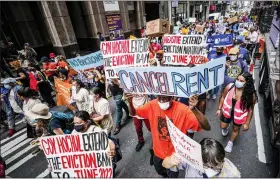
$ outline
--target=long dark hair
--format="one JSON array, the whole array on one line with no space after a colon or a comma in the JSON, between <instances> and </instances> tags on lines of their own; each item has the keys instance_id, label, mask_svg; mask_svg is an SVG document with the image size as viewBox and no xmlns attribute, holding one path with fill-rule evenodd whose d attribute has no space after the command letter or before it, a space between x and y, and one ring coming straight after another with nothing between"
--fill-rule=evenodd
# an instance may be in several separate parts
<instances>
[{"instance_id":1,"label":"long dark hair","mask_svg":"<svg viewBox=\"0 0 280 179\"><path fill-rule=\"evenodd\" d=\"M243 91L241 98L241 109L243 110L247 109L247 110L254 106L254 96L257 102L257 94L255 89L254 82L253 78L251 74L247 72L243 72L245 73L238 75L239 77L240 75L244 77L246 82L245 83Z\"/></svg>"}]
</instances>

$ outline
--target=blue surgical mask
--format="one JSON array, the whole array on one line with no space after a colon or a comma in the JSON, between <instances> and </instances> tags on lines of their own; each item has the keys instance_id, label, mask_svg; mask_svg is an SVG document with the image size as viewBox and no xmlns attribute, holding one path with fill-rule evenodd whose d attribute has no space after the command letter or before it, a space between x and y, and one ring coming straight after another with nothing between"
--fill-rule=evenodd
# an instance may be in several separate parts
<instances>
[{"instance_id":1,"label":"blue surgical mask","mask_svg":"<svg viewBox=\"0 0 280 179\"><path fill-rule=\"evenodd\" d=\"M11 89L11 86L7 84L4 84L4 87L7 89Z\"/></svg>"},{"instance_id":2,"label":"blue surgical mask","mask_svg":"<svg viewBox=\"0 0 280 179\"><path fill-rule=\"evenodd\" d=\"M243 88L245 83L243 82L241 82L237 80L235 82L235 86L238 88Z\"/></svg>"}]
</instances>

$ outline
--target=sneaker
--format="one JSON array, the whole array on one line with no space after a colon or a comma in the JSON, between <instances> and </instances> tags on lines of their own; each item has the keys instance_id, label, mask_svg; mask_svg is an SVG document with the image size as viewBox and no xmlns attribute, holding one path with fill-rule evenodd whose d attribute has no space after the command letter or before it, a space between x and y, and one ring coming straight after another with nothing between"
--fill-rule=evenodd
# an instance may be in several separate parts
<instances>
[{"instance_id":1,"label":"sneaker","mask_svg":"<svg viewBox=\"0 0 280 179\"><path fill-rule=\"evenodd\" d=\"M9 129L8 134L9 137L12 137L16 132L17 131L13 129Z\"/></svg>"},{"instance_id":2,"label":"sneaker","mask_svg":"<svg viewBox=\"0 0 280 179\"><path fill-rule=\"evenodd\" d=\"M230 126L230 124L227 128L223 129L222 129L221 133L222 131L222 136L226 137L228 135L229 131L228 130Z\"/></svg>"},{"instance_id":3,"label":"sneaker","mask_svg":"<svg viewBox=\"0 0 280 179\"><path fill-rule=\"evenodd\" d=\"M137 144L135 149L137 152L141 150L145 143L146 142L138 142L138 144Z\"/></svg>"},{"instance_id":4,"label":"sneaker","mask_svg":"<svg viewBox=\"0 0 280 179\"><path fill-rule=\"evenodd\" d=\"M218 97L217 96L215 93L212 97L213 101L214 100Z\"/></svg>"},{"instance_id":5,"label":"sneaker","mask_svg":"<svg viewBox=\"0 0 280 179\"><path fill-rule=\"evenodd\" d=\"M211 94L207 94L207 99L209 100L211 98Z\"/></svg>"},{"instance_id":6,"label":"sneaker","mask_svg":"<svg viewBox=\"0 0 280 179\"><path fill-rule=\"evenodd\" d=\"M116 127L113 133L115 135L116 135L120 132L120 128L118 127Z\"/></svg>"},{"instance_id":7,"label":"sneaker","mask_svg":"<svg viewBox=\"0 0 280 179\"><path fill-rule=\"evenodd\" d=\"M233 142L231 141L230 140L225 148L225 150L227 153L231 153L232 152Z\"/></svg>"}]
</instances>

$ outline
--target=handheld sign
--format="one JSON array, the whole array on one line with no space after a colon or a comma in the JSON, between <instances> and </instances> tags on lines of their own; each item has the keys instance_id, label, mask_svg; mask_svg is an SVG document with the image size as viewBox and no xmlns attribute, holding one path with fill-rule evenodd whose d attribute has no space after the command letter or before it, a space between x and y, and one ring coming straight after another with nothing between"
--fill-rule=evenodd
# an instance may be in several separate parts
<instances>
[{"instance_id":1,"label":"handheld sign","mask_svg":"<svg viewBox=\"0 0 280 179\"><path fill-rule=\"evenodd\" d=\"M57 106L65 105L69 105L69 102L71 98L70 91L70 90L72 86L71 84L67 83L64 82L57 78L54 79L55 83L56 97L56 102Z\"/></svg>"},{"instance_id":2,"label":"handheld sign","mask_svg":"<svg viewBox=\"0 0 280 179\"><path fill-rule=\"evenodd\" d=\"M217 34L219 35L215 35L211 37L214 38L214 47L219 47L232 46L233 44L233 34Z\"/></svg>"},{"instance_id":3,"label":"handheld sign","mask_svg":"<svg viewBox=\"0 0 280 179\"><path fill-rule=\"evenodd\" d=\"M145 94L162 95L182 97L189 97L196 94L201 94L218 86L224 83L224 78L225 66L226 58L222 58L220 59L214 60L204 64L198 65L194 67L152 67L146 68L142 67L134 68L119 68L117 69L121 84L123 89L125 93L140 94Z\"/></svg>"},{"instance_id":4,"label":"handheld sign","mask_svg":"<svg viewBox=\"0 0 280 179\"><path fill-rule=\"evenodd\" d=\"M233 17L228 19L229 24L231 24L237 22L238 20L237 16L235 16Z\"/></svg>"},{"instance_id":5,"label":"handheld sign","mask_svg":"<svg viewBox=\"0 0 280 179\"><path fill-rule=\"evenodd\" d=\"M200 57L206 55L206 53L204 50L206 43L203 35L165 35L163 38L163 48L164 54L163 61L164 59L164 64L173 65L180 65L197 64L196 62L200 63L199 62Z\"/></svg>"},{"instance_id":6,"label":"handheld sign","mask_svg":"<svg viewBox=\"0 0 280 179\"><path fill-rule=\"evenodd\" d=\"M88 55L76 57L71 59L67 59L67 61L72 68L76 71L82 70L86 70L92 68L99 67L97 66L102 66L104 63L103 57L102 56L101 51L97 51L99 52L92 53Z\"/></svg>"},{"instance_id":7,"label":"handheld sign","mask_svg":"<svg viewBox=\"0 0 280 179\"><path fill-rule=\"evenodd\" d=\"M105 69L105 73L106 79L117 78L118 76L115 70L118 67L130 67L145 66L149 66L149 50L148 52L149 44L148 39L144 38L140 39L123 40L115 41L109 41L101 42L101 49L105 63L104 65Z\"/></svg>"},{"instance_id":8,"label":"handheld sign","mask_svg":"<svg viewBox=\"0 0 280 179\"><path fill-rule=\"evenodd\" d=\"M100 131L88 133L83 133L67 135L59 135L47 137L43 137L40 139L40 143L49 164L52 169L52 177L57 178L112 178L113 174L112 166L112 162L107 154L107 150L109 145L109 141L106 130L100 130Z\"/></svg>"},{"instance_id":9,"label":"handheld sign","mask_svg":"<svg viewBox=\"0 0 280 179\"><path fill-rule=\"evenodd\" d=\"M169 134L176 153L179 158L180 159L185 163L202 172L204 172L203 165L201 147L201 145L189 137L178 129L170 120L166 115L166 117L168 129Z\"/></svg>"}]
</instances>

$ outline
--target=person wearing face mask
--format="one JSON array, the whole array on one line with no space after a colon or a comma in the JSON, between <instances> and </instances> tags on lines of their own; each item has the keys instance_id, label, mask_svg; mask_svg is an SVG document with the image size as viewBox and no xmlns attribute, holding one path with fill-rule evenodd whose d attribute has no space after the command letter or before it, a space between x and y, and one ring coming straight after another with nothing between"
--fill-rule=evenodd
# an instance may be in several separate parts
<instances>
[{"instance_id":1,"label":"person wearing face mask","mask_svg":"<svg viewBox=\"0 0 280 179\"><path fill-rule=\"evenodd\" d=\"M223 88L224 89L228 84L236 82L235 81L235 80L239 74L246 72L248 72L248 67L246 63L242 60L238 58L239 53L239 49L237 48L231 48L229 52L229 57L227 57L227 59L225 73Z\"/></svg>"},{"instance_id":2,"label":"person wearing face mask","mask_svg":"<svg viewBox=\"0 0 280 179\"><path fill-rule=\"evenodd\" d=\"M175 154L171 156L166 158L163 162L163 167L173 169L174 167L175 166L181 169L185 169L185 178L235 178L239 178L242 176L237 168L229 159L225 158L225 151L221 143L213 139L209 138L203 138L200 143L201 147L202 157L204 172L201 172L195 169L187 164L182 162L177 158Z\"/></svg>"},{"instance_id":3,"label":"person wearing face mask","mask_svg":"<svg viewBox=\"0 0 280 179\"><path fill-rule=\"evenodd\" d=\"M233 128L231 137L226 147L225 146L225 151L229 153L232 151L233 143L237 137L239 133L241 127L243 124L243 131L248 131L253 114L254 106L257 101L257 96L252 75L247 72L245 72L237 76L235 83L230 83L232 84L227 85L220 100L218 108L216 115L221 116L221 121L220 126L222 129L222 135L227 137L228 133L228 129L231 123L233 123Z\"/></svg>"},{"instance_id":4,"label":"person wearing face mask","mask_svg":"<svg viewBox=\"0 0 280 179\"><path fill-rule=\"evenodd\" d=\"M89 113L85 111L79 111L75 113L74 118L74 129L71 134L84 133L96 132L100 132L102 130L101 128L97 126L92 124ZM107 150L107 154L113 161L113 176L115 176L115 172L116 164L114 161L114 157L116 156L116 148L119 147L117 142L115 145L115 143L113 140L112 141L108 135L109 139L108 138L109 142Z\"/></svg>"},{"instance_id":5,"label":"person wearing face mask","mask_svg":"<svg viewBox=\"0 0 280 179\"><path fill-rule=\"evenodd\" d=\"M4 84L4 88L8 89L10 91L5 95L8 97L11 108L11 110L9 110L8 119L9 130L8 135L11 136L15 134L16 133L15 126L15 122L14 113L19 114L23 116L23 104L21 100L17 94L18 92L22 87L23 86L17 85L15 78L7 78L1 83Z\"/></svg>"},{"instance_id":6,"label":"person wearing face mask","mask_svg":"<svg viewBox=\"0 0 280 179\"><path fill-rule=\"evenodd\" d=\"M151 39L152 47L156 54L159 50L163 50L162 49L161 45L157 42L156 38L154 38L152 40Z\"/></svg>"},{"instance_id":7,"label":"person wearing face mask","mask_svg":"<svg viewBox=\"0 0 280 179\"><path fill-rule=\"evenodd\" d=\"M210 126L208 121L206 117L195 107L198 102L198 96L192 96L189 101L189 107L179 102L172 100L173 98L170 96L158 96L157 98L136 109L135 109L133 104L132 97L128 98L130 108L131 116L138 116L145 119L149 119L151 129L154 155L153 156L153 164L158 174L162 176L167 177L177 178L180 172L173 172L163 167L162 163L165 158L171 156L174 150L168 131L167 127L166 116L171 120L176 127L184 133L188 134L193 133L202 129L210 130Z\"/></svg>"},{"instance_id":8,"label":"person wearing face mask","mask_svg":"<svg viewBox=\"0 0 280 179\"><path fill-rule=\"evenodd\" d=\"M113 128L113 122L109 103L106 99L101 96L103 96L103 92L101 89L97 88L96 87L93 91L93 98L94 102L93 106L94 108L94 112L91 116L91 118L93 121L95 123L101 126L102 129L106 129L108 133L108 136L111 136L111 132Z\"/></svg>"},{"instance_id":9,"label":"person wearing face mask","mask_svg":"<svg viewBox=\"0 0 280 179\"><path fill-rule=\"evenodd\" d=\"M73 86L72 91L71 103L76 103L77 109L78 110L87 110L88 106L89 93L87 89L84 88L84 84L80 81L81 80L75 79L72 83Z\"/></svg>"}]
</instances>

